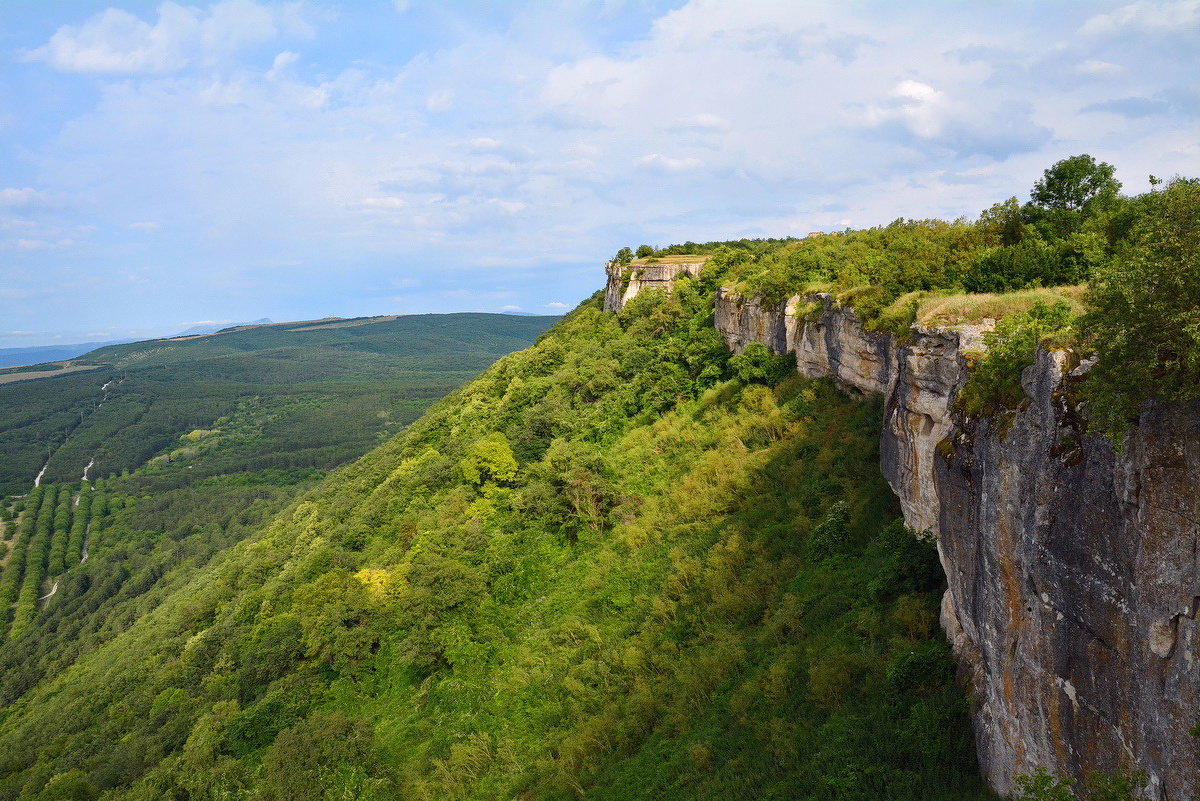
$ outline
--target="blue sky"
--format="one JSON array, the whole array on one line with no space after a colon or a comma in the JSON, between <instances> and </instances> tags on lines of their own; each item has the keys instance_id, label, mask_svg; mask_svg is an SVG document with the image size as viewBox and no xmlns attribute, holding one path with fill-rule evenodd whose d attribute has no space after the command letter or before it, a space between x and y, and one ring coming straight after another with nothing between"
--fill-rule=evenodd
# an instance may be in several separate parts
<instances>
[{"instance_id":1,"label":"blue sky","mask_svg":"<svg viewBox=\"0 0 1200 801\"><path fill-rule=\"evenodd\" d=\"M1127 191L1144 191L1147 175L1200 175L1200 0L1116 2L570 2L558 3L222 0L217 3L2 0L0 15L0 347L163 335L202 322L460 310L559 312L599 287L604 259L622 245L783 235L884 223L897 217L972 216L998 199L1024 194L1044 169L1060 158L1086 151L1115 165Z\"/></svg>"}]
</instances>

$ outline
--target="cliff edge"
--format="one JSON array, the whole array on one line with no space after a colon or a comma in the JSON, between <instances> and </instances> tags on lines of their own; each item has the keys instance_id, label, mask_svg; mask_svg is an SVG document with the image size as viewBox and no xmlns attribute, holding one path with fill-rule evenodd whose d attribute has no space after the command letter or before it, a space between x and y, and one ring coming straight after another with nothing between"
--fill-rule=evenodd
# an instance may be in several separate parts
<instances>
[{"instance_id":1,"label":"cliff edge","mask_svg":"<svg viewBox=\"0 0 1200 801\"><path fill-rule=\"evenodd\" d=\"M948 584L941 621L972 691L974 726L981 769L996 792L1011 794L1016 776L1041 767L1069 776L1127 766L1147 771L1149 798L1186 799L1197 789L1200 751L1190 733L1200 701L1200 647L1196 623L1200 590L1200 408L1148 408L1119 451L1105 438L1086 436L1070 395L1081 371L1068 372L1067 353L1042 351L1021 378L1028 402L1000 419L966 418L954 403L968 376L967 352L981 350L987 325L912 329L906 340L865 330L855 313L825 295L770 305L723 288L717 294L714 324L734 352L755 341L778 353L794 352L798 371L807 376L831 376L844 386L885 396L880 465L912 529L935 535ZM610 269L608 293L614 311L638 292ZM669 291L675 274L652 284Z\"/></svg>"}]
</instances>

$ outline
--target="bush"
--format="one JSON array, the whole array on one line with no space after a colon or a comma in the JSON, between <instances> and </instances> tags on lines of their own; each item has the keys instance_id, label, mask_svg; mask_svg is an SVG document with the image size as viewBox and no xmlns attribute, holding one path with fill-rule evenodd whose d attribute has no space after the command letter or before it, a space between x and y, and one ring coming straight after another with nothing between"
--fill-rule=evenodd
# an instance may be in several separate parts
<instances>
[{"instance_id":1,"label":"bush","mask_svg":"<svg viewBox=\"0 0 1200 801\"><path fill-rule=\"evenodd\" d=\"M1023 369L1033 364L1037 348L1050 336L1065 334L1070 328L1073 316L1069 304L1060 300L1049 306L1039 300L1028 312L1010 314L999 320L994 330L985 336L987 354L974 368L959 398L963 408L970 416L1016 408L1026 398L1021 381Z\"/></svg>"},{"instance_id":2,"label":"bush","mask_svg":"<svg viewBox=\"0 0 1200 801\"><path fill-rule=\"evenodd\" d=\"M729 367L732 374L744 383L760 383L772 386L795 372L795 360L792 356L772 354L762 343L753 342L747 345L742 353L731 357L729 361Z\"/></svg>"}]
</instances>

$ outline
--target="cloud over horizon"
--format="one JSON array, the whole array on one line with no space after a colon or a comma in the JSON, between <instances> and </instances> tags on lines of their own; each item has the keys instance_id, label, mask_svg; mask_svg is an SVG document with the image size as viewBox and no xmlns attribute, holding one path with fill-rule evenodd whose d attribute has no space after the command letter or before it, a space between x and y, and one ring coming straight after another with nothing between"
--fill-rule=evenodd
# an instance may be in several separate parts
<instances>
[{"instance_id":1,"label":"cloud over horizon","mask_svg":"<svg viewBox=\"0 0 1200 801\"><path fill-rule=\"evenodd\" d=\"M176 319L312 316L454 309L553 308L598 286L602 260L620 245L785 235L913 217L968 215L1029 187L1047 165L1083 151L1115 164L1130 191L1144 188L1145 174L1200 173L1200 92L1179 49L1196 51L1200 2L1064 3L1048 7L798 4L779 1L537 5L482 12L470 4L406 2L332 10L310 3L223 0L203 5L123 3L88 14L46 10L11 22L12 57L0 73L0 101L27 110L0 130L9 159L0 166L0 248L10 260L0 277L27 301L3 304L15 327L33 330L51 307L82 330L102 330L120 313L136 328ZM33 81L61 88L58 102L19 88Z\"/></svg>"}]
</instances>

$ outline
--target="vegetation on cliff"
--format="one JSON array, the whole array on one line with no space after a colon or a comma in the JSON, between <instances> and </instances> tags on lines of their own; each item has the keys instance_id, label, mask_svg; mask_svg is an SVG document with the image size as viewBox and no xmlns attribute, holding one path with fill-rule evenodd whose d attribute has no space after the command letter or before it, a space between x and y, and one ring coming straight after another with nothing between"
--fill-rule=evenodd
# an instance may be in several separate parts
<instances>
[{"instance_id":1,"label":"vegetation on cliff","mask_svg":"<svg viewBox=\"0 0 1200 801\"><path fill-rule=\"evenodd\" d=\"M934 547L907 531L878 469L879 407L795 375L785 359L754 345L731 357L710 323L715 286L729 281L775 300L810 288L833 291L878 330L902 330L926 313L958 318L998 309L999 322L964 402L979 412L1020 402L1019 370L1047 337L1080 336L1108 362L1163 383L1118 383L1089 402L1128 415L1149 392L1173 401L1194 398L1197 296L1194 275L1196 183L1177 180L1141 198L1121 198L1107 166L1081 157L1047 170L1030 204L1000 203L976 222L898 221L887 227L802 240L749 241L660 249L658 258L698 251L712 255L698 279L679 278L671 295L647 291L614 316L593 297L527 349L506 357L373 452L319 480L351 445L310 464L282 445L367 402L293 397L267 378L291 375L285 352L263 373L236 349L200 359L126 347L108 355L131 375L107 406L165 404L169 374L197 383L219 359L242 369L244 381L204 407L207 423L175 414L160 428L130 426L122 442L153 434L126 473L87 483L66 468L0 514L10 549L0 581L9 639L0 646L0 799L208 799L677 798L984 799L963 693L936 621L943 580ZM372 375L366 347L349 359L318 349L349 384ZM1024 788L1035 799L1070 791L1059 778L1033 776ZM56 426L90 400L82 385L54 409ZM1132 345L1135 333L1156 343L1149 355ZM1137 281L1175 293L1163 303ZM272 429L279 409L302 416ZM1090 279L1088 291L1049 288ZM246 385L276 388L246 397Z\"/></svg>"}]
</instances>

